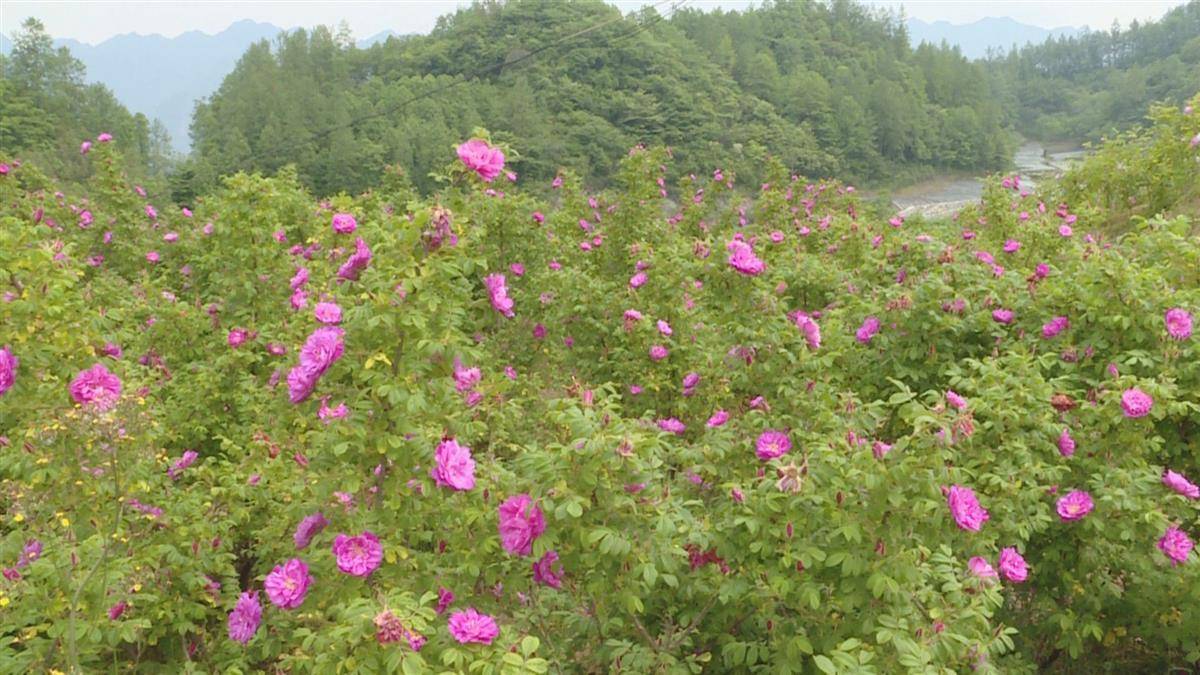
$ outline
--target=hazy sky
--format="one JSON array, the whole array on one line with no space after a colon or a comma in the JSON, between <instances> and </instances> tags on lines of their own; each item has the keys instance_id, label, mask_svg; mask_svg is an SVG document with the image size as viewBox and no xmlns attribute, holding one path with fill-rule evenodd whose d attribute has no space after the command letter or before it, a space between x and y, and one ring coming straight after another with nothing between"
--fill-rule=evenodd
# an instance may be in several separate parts
<instances>
[{"instance_id":1,"label":"hazy sky","mask_svg":"<svg viewBox=\"0 0 1200 675\"><path fill-rule=\"evenodd\" d=\"M356 37L363 38L387 29L402 33L430 31L438 16L470 3L457 0L346 0L339 2L304 0L259 0L232 2L226 0L183 2L172 0L121 2L107 0L0 0L0 32L10 35L27 15L41 18L51 36L72 38L93 44L121 33L157 33L172 37L189 30L217 33L239 19L251 19L289 28L322 24L335 25L344 18ZM894 8L903 7L909 16L929 21L942 20L965 24L988 16L1009 16L1021 22L1046 28L1085 25L1106 30L1116 18L1124 25L1135 19L1156 18L1185 0L872 0L870 4ZM753 4L747 0L690 0L689 7L739 9ZM613 3L628 11L650 3L654 0L617 0Z\"/></svg>"}]
</instances>

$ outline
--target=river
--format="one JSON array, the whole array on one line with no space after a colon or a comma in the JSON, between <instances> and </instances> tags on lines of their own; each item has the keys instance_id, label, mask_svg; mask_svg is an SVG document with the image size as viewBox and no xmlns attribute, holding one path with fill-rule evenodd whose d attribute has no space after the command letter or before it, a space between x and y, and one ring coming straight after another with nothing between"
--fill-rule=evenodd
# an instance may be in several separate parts
<instances>
[{"instance_id":1,"label":"river","mask_svg":"<svg viewBox=\"0 0 1200 675\"><path fill-rule=\"evenodd\" d=\"M940 176L894 191L893 203L902 217L919 214L929 218L948 217L963 207L981 199L983 185L982 177L973 177L961 174ZM1040 143L1035 141L1024 141L1014 153L1013 163L1024 185L1034 187L1038 179L1057 174L1066 169L1070 163L1083 157L1085 151L1080 148L1050 152Z\"/></svg>"}]
</instances>

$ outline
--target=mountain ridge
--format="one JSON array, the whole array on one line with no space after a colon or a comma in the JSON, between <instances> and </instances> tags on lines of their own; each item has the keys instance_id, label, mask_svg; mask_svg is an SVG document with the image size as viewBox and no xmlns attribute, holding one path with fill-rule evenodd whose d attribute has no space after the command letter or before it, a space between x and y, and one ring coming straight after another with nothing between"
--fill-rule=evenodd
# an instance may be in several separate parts
<instances>
[{"instance_id":1,"label":"mountain ridge","mask_svg":"<svg viewBox=\"0 0 1200 675\"><path fill-rule=\"evenodd\" d=\"M942 20L930 22L910 17L906 22L910 37L910 42L914 47L922 42L939 44L944 40L950 45L959 47L965 57L975 59L986 57L989 48L1005 52L1014 47L1020 48L1031 43L1042 43L1048 38L1065 36L1070 37L1079 35L1089 30L1086 26L1062 26L1048 29L1020 22L1010 17L987 17L969 23L957 24Z\"/></svg>"},{"instance_id":2,"label":"mountain ridge","mask_svg":"<svg viewBox=\"0 0 1200 675\"><path fill-rule=\"evenodd\" d=\"M55 47L67 47L87 68L87 81L104 83L129 110L162 120L170 134L173 148L185 154L191 147L189 129L195 102L213 93L252 43L297 29L249 19L242 19L215 33L192 30L170 37L157 33L144 34L133 32L118 34L94 44L68 38L54 38ZM984 58L989 48L1007 51L1010 47L1043 42L1047 37L1079 34L1087 28L1065 27L1047 29L1019 22L1009 17L990 17L967 24L955 24L945 21L928 22L910 18L906 23L913 47L924 41L939 45L943 41L959 47L967 58ZM388 28L355 42L359 48L366 48L404 34ZM11 51L11 40L0 34L0 53Z\"/></svg>"}]
</instances>

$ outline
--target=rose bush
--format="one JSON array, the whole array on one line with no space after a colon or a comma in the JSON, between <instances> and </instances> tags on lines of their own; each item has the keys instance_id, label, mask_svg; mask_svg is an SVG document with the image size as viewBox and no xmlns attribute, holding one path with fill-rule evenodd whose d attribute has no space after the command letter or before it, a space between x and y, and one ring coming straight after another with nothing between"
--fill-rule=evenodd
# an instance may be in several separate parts
<instances>
[{"instance_id":1,"label":"rose bush","mask_svg":"<svg viewBox=\"0 0 1200 675\"><path fill-rule=\"evenodd\" d=\"M952 223L869 214L850 187L804 181L771 164L768 183L743 190L728 171L665 184L666 151L634 148L611 189L591 193L571 174L529 191L502 164L517 156L480 133L441 178L443 190L419 200L399 176L384 191L314 202L287 169L274 178L239 174L185 212L124 181L117 140L91 148L98 176L86 195L62 195L31 165L0 175L0 347L0 446L0 608L0 672L115 669L151 672L701 672L1034 672L1085 659L1098 668L1161 669L1200 661L1200 565L1196 560L1200 359L1178 313L1200 312L1200 245L1185 218L1148 220L1119 238L1090 232L1100 213L999 179Z\"/></svg>"}]
</instances>

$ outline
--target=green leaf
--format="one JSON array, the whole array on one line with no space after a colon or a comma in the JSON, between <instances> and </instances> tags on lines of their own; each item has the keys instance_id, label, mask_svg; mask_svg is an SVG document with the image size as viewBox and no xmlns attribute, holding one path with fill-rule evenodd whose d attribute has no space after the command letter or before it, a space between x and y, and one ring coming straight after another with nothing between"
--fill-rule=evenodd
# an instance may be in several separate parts
<instances>
[{"instance_id":1,"label":"green leaf","mask_svg":"<svg viewBox=\"0 0 1200 675\"><path fill-rule=\"evenodd\" d=\"M643 568L642 576L648 587L653 587L658 577L658 573L656 567L652 564L645 564Z\"/></svg>"}]
</instances>

